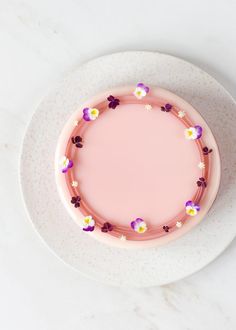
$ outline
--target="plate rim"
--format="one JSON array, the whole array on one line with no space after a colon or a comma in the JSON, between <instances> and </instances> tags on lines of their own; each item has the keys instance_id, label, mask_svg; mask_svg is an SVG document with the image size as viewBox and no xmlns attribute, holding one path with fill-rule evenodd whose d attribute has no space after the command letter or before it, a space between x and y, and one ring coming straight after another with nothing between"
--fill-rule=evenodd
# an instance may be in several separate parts
<instances>
[{"instance_id":1,"label":"plate rim","mask_svg":"<svg viewBox=\"0 0 236 330\"><path fill-rule=\"evenodd\" d=\"M167 53L167 54L161 52L147 51L138 51L134 50L134 51L115 52L101 56L95 57L84 62L66 74L63 79L62 79L53 85L46 94L43 95L41 99L35 107L33 111L25 128L23 138L21 141L19 157L18 176L20 188L20 193L27 216L28 219L37 234L47 247L58 259L63 261L64 264L90 279L94 280L100 283L108 284L115 287L120 286L126 287L126 285L119 285L117 284L104 282L100 279L96 279L96 278L82 271L66 261L53 249L45 238L41 234L37 228L33 220L28 207L27 202L25 198L24 186L22 174L23 158L24 154L25 142L27 138L27 134L29 131L31 123L38 112L38 109L43 100L49 96L54 91L76 71L82 66L94 60L101 58L105 58L114 55L130 53L135 53L140 55L144 53L166 56L179 60L192 66L196 69L199 70L212 80L213 80L221 87L225 94L230 98L232 102L236 105L236 101L230 93L221 83L217 81L215 77L210 75L204 70L195 65L188 61L177 56L174 56ZM196 270L190 271L186 275L178 277L178 276L172 281L167 281L160 284L154 284L150 286L161 285L165 285L179 280L198 272L209 264L216 260L223 251L231 244L235 237L236 232L231 238L225 245L223 249L216 254L213 259L204 263L201 267ZM135 287L150 287L149 283L145 285L142 284ZM203 118L205 122L204 116L200 114ZM220 149L219 152L220 155Z\"/></svg>"}]
</instances>

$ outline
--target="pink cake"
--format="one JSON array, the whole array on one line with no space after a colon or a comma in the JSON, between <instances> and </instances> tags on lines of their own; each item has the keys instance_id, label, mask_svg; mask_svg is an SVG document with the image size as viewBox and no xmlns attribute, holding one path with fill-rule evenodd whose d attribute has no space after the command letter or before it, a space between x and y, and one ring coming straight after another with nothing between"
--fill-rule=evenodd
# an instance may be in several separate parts
<instances>
[{"instance_id":1,"label":"pink cake","mask_svg":"<svg viewBox=\"0 0 236 330\"><path fill-rule=\"evenodd\" d=\"M173 93L158 87L149 87L140 82L137 86L122 87L107 91L89 100L74 113L64 127L58 141L55 160L56 168L56 182L61 199L69 213L84 233L112 246L141 248L164 244L183 235L199 223L204 217L214 201L219 187L220 177L220 160L217 145L211 131L199 113L188 103Z\"/></svg>"}]
</instances>

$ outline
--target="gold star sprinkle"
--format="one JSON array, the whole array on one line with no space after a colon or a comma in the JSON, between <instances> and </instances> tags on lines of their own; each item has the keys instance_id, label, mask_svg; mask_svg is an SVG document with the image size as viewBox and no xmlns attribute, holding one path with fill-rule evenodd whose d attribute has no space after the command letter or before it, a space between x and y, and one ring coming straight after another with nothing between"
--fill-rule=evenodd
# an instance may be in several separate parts
<instances>
[{"instance_id":1,"label":"gold star sprinkle","mask_svg":"<svg viewBox=\"0 0 236 330\"><path fill-rule=\"evenodd\" d=\"M152 106L150 104L146 104L145 107L146 110L152 110Z\"/></svg>"},{"instance_id":2,"label":"gold star sprinkle","mask_svg":"<svg viewBox=\"0 0 236 330\"><path fill-rule=\"evenodd\" d=\"M181 223L183 222L177 221L176 223L176 227L179 228L181 228L183 224Z\"/></svg>"},{"instance_id":3,"label":"gold star sprinkle","mask_svg":"<svg viewBox=\"0 0 236 330\"><path fill-rule=\"evenodd\" d=\"M78 182L76 181L72 181L72 184L71 182L72 187L78 187Z\"/></svg>"},{"instance_id":4,"label":"gold star sprinkle","mask_svg":"<svg viewBox=\"0 0 236 330\"><path fill-rule=\"evenodd\" d=\"M125 241L126 240L126 236L125 235L121 235L120 238L121 241Z\"/></svg>"},{"instance_id":5,"label":"gold star sprinkle","mask_svg":"<svg viewBox=\"0 0 236 330\"><path fill-rule=\"evenodd\" d=\"M200 169L204 169L205 167L205 163L204 162L200 162L198 165L198 166Z\"/></svg>"},{"instance_id":6,"label":"gold star sprinkle","mask_svg":"<svg viewBox=\"0 0 236 330\"><path fill-rule=\"evenodd\" d=\"M179 111L178 113L178 117L181 118L183 118L184 117L186 113L183 111Z\"/></svg>"},{"instance_id":7,"label":"gold star sprinkle","mask_svg":"<svg viewBox=\"0 0 236 330\"><path fill-rule=\"evenodd\" d=\"M76 121L74 121L74 126L78 126L78 122L79 124L78 120Z\"/></svg>"}]
</instances>

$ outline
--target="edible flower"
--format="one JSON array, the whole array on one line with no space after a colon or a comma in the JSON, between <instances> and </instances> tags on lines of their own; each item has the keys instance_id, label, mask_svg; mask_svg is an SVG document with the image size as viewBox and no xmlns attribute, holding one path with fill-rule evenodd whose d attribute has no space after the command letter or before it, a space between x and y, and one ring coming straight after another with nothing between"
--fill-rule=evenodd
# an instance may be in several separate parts
<instances>
[{"instance_id":1,"label":"edible flower","mask_svg":"<svg viewBox=\"0 0 236 330\"><path fill-rule=\"evenodd\" d=\"M137 99L141 99L146 96L149 91L149 87L144 85L143 83L138 83L136 86L136 87L133 94L135 95Z\"/></svg>"},{"instance_id":2,"label":"edible flower","mask_svg":"<svg viewBox=\"0 0 236 330\"><path fill-rule=\"evenodd\" d=\"M62 173L66 173L68 170L69 169L73 167L73 161L68 159L66 156L64 156L61 161L61 169Z\"/></svg>"},{"instance_id":3,"label":"edible flower","mask_svg":"<svg viewBox=\"0 0 236 330\"><path fill-rule=\"evenodd\" d=\"M73 145L74 143L77 148L82 148L83 147L82 142L82 137L78 136L73 137L71 138Z\"/></svg>"},{"instance_id":4,"label":"edible flower","mask_svg":"<svg viewBox=\"0 0 236 330\"><path fill-rule=\"evenodd\" d=\"M205 147L201 150L203 150L203 154L206 155L207 155L213 151L214 150L207 148L209 147Z\"/></svg>"},{"instance_id":5,"label":"edible flower","mask_svg":"<svg viewBox=\"0 0 236 330\"><path fill-rule=\"evenodd\" d=\"M72 196L71 203L75 205L74 206L75 208L80 207L80 205L81 197L79 196L74 196L73 198Z\"/></svg>"},{"instance_id":6,"label":"edible flower","mask_svg":"<svg viewBox=\"0 0 236 330\"><path fill-rule=\"evenodd\" d=\"M83 232L84 231L90 232L94 230L95 226L95 222L93 218L91 217L93 216L88 215L90 216L86 216L83 220L82 224L83 228Z\"/></svg>"},{"instance_id":7,"label":"edible flower","mask_svg":"<svg viewBox=\"0 0 236 330\"><path fill-rule=\"evenodd\" d=\"M112 231L113 229L113 225L108 222L105 222L101 228L101 231L104 232Z\"/></svg>"},{"instance_id":8,"label":"edible flower","mask_svg":"<svg viewBox=\"0 0 236 330\"><path fill-rule=\"evenodd\" d=\"M165 112L170 112L172 108L172 105L168 103L166 104L164 105L166 106L161 106L161 110Z\"/></svg>"},{"instance_id":9,"label":"edible flower","mask_svg":"<svg viewBox=\"0 0 236 330\"><path fill-rule=\"evenodd\" d=\"M199 180L197 182L197 186L199 187L203 187L204 189L207 185L206 181L204 177L203 177L199 178Z\"/></svg>"},{"instance_id":10,"label":"edible flower","mask_svg":"<svg viewBox=\"0 0 236 330\"><path fill-rule=\"evenodd\" d=\"M147 226L143 219L139 218L137 218L137 219L131 222L131 228L138 233L141 233L139 234L146 232L147 228Z\"/></svg>"},{"instance_id":11,"label":"edible flower","mask_svg":"<svg viewBox=\"0 0 236 330\"><path fill-rule=\"evenodd\" d=\"M92 121L96 119L99 115L99 110L95 108L84 108L83 111L83 119L86 121Z\"/></svg>"},{"instance_id":12,"label":"edible flower","mask_svg":"<svg viewBox=\"0 0 236 330\"><path fill-rule=\"evenodd\" d=\"M196 126L187 128L186 130L185 128L185 135L186 139L191 140L199 139L202 135L202 127L197 125Z\"/></svg>"},{"instance_id":13,"label":"edible flower","mask_svg":"<svg viewBox=\"0 0 236 330\"><path fill-rule=\"evenodd\" d=\"M107 99L109 102L108 107L114 109L120 104L120 100L119 99L114 97L115 96L110 95Z\"/></svg>"},{"instance_id":14,"label":"edible flower","mask_svg":"<svg viewBox=\"0 0 236 330\"><path fill-rule=\"evenodd\" d=\"M186 213L187 215L191 216L195 216L198 212L200 210L200 206L197 204L196 204L192 201L187 201L185 205Z\"/></svg>"}]
</instances>

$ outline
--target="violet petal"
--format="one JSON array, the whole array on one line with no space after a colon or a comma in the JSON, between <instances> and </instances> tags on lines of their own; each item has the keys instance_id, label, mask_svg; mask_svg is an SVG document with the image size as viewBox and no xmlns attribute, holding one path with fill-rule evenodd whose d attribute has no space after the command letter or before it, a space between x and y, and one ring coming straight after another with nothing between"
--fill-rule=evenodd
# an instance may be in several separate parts
<instances>
[{"instance_id":1,"label":"violet petal","mask_svg":"<svg viewBox=\"0 0 236 330\"><path fill-rule=\"evenodd\" d=\"M167 103L165 106L166 111L167 110L171 110L172 109L172 105Z\"/></svg>"},{"instance_id":2,"label":"violet petal","mask_svg":"<svg viewBox=\"0 0 236 330\"><path fill-rule=\"evenodd\" d=\"M139 83L138 82L137 87L144 88L146 86L142 83Z\"/></svg>"},{"instance_id":3,"label":"violet petal","mask_svg":"<svg viewBox=\"0 0 236 330\"><path fill-rule=\"evenodd\" d=\"M196 128L197 134L197 139L199 139L202 135L202 127L198 125L194 126L195 130Z\"/></svg>"},{"instance_id":4,"label":"violet petal","mask_svg":"<svg viewBox=\"0 0 236 330\"><path fill-rule=\"evenodd\" d=\"M113 101L115 99L114 96L110 95L107 99L109 101Z\"/></svg>"},{"instance_id":5,"label":"violet petal","mask_svg":"<svg viewBox=\"0 0 236 330\"><path fill-rule=\"evenodd\" d=\"M71 160L69 160L69 162L67 166L67 168L72 168L73 166L73 161Z\"/></svg>"},{"instance_id":6,"label":"violet petal","mask_svg":"<svg viewBox=\"0 0 236 330\"><path fill-rule=\"evenodd\" d=\"M190 201L187 201L185 205L186 207L189 206L193 206L193 202L189 200Z\"/></svg>"}]
</instances>

